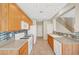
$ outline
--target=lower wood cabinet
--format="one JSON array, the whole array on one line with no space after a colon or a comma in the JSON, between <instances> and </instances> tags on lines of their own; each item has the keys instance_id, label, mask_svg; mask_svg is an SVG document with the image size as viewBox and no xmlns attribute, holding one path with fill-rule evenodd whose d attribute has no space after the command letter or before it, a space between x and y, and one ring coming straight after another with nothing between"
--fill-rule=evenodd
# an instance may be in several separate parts
<instances>
[{"instance_id":1,"label":"lower wood cabinet","mask_svg":"<svg viewBox=\"0 0 79 59\"><path fill-rule=\"evenodd\" d=\"M64 44L63 42L62 47L62 55L72 55L73 54L72 49L73 51L72 47L72 44Z\"/></svg>"},{"instance_id":2,"label":"lower wood cabinet","mask_svg":"<svg viewBox=\"0 0 79 59\"><path fill-rule=\"evenodd\" d=\"M73 55L79 55L79 44L73 44Z\"/></svg>"},{"instance_id":3,"label":"lower wood cabinet","mask_svg":"<svg viewBox=\"0 0 79 59\"><path fill-rule=\"evenodd\" d=\"M63 42L59 42L56 40L50 35L48 35L48 43L52 49L55 54L58 55L79 55L79 43L77 42L78 43L74 42L75 43L69 42L67 43L64 39L60 41L62 41Z\"/></svg>"},{"instance_id":4,"label":"lower wood cabinet","mask_svg":"<svg viewBox=\"0 0 79 59\"><path fill-rule=\"evenodd\" d=\"M20 48L19 53L21 55L29 54L28 53L28 44L26 43Z\"/></svg>"},{"instance_id":5,"label":"lower wood cabinet","mask_svg":"<svg viewBox=\"0 0 79 59\"><path fill-rule=\"evenodd\" d=\"M62 55L79 55L79 44L73 43L75 44L67 44L63 43L62 46Z\"/></svg>"},{"instance_id":6,"label":"lower wood cabinet","mask_svg":"<svg viewBox=\"0 0 79 59\"><path fill-rule=\"evenodd\" d=\"M48 36L48 43L52 49L53 51L54 49L54 38L49 35Z\"/></svg>"}]
</instances>

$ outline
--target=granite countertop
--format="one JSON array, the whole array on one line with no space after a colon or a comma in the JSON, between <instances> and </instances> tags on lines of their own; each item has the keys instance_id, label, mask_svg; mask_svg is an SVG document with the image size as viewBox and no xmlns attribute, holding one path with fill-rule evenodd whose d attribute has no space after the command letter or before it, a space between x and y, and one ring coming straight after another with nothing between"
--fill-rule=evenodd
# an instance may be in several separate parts
<instances>
[{"instance_id":1,"label":"granite countertop","mask_svg":"<svg viewBox=\"0 0 79 59\"><path fill-rule=\"evenodd\" d=\"M60 36L55 34L50 33L49 35L53 37L53 38L61 43L62 41L62 37L64 36Z\"/></svg>"},{"instance_id":2,"label":"granite countertop","mask_svg":"<svg viewBox=\"0 0 79 59\"><path fill-rule=\"evenodd\" d=\"M67 44L79 44L79 39L71 38L64 37L62 38L64 43Z\"/></svg>"},{"instance_id":3,"label":"granite countertop","mask_svg":"<svg viewBox=\"0 0 79 59\"><path fill-rule=\"evenodd\" d=\"M51 33L48 35L50 35L55 38L55 40L59 41L60 43L64 42L66 44L79 44L79 39L74 38L70 38L57 35Z\"/></svg>"},{"instance_id":4,"label":"granite countertop","mask_svg":"<svg viewBox=\"0 0 79 59\"><path fill-rule=\"evenodd\" d=\"M24 44L29 41L27 40L23 40L25 39L21 40L9 40L7 41L8 43L2 46L0 46L0 50L19 50L23 45ZM6 42L5 40L4 44Z\"/></svg>"},{"instance_id":5,"label":"granite countertop","mask_svg":"<svg viewBox=\"0 0 79 59\"><path fill-rule=\"evenodd\" d=\"M63 37L55 34L54 34L50 33L48 34L55 38L60 38Z\"/></svg>"}]
</instances>

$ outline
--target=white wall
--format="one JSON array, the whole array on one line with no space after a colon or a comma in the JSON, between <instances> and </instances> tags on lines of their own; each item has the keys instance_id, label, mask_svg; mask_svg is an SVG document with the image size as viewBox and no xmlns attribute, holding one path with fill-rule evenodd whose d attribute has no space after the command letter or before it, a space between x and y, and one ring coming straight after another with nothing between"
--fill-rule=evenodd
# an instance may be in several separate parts
<instances>
[{"instance_id":1,"label":"white wall","mask_svg":"<svg viewBox=\"0 0 79 59\"><path fill-rule=\"evenodd\" d=\"M36 20L32 20L33 22L33 26L32 24L29 31L30 32L28 33L33 35L33 42L35 45L36 42L36 38L37 40L36 35L37 35L37 31L36 27L37 29Z\"/></svg>"},{"instance_id":2,"label":"white wall","mask_svg":"<svg viewBox=\"0 0 79 59\"><path fill-rule=\"evenodd\" d=\"M43 39L46 40L47 40L48 36L48 33L52 33L53 31L53 23L50 21L44 21L43 24Z\"/></svg>"},{"instance_id":3,"label":"white wall","mask_svg":"<svg viewBox=\"0 0 79 59\"><path fill-rule=\"evenodd\" d=\"M47 24L47 35L49 33L53 33L53 23L49 22Z\"/></svg>"},{"instance_id":4,"label":"white wall","mask_svg":"<svg viewBox=\"0 0 79 59\"><path fill-rule=\"evenodd\" d=\"M40 21L38 25L37 23L37 37L42 37L43 35L43 25Z\"/></svg>"},{"instance_id":5,"label":"white wall","mask_svg":"<svg viewBox=\"0 0 79 59\"><path fill-rule=\"evenodd\" d=\"M56 22L56 31L59 32L67 33L71 33L69 30L62 25L60 23Z\"/></svg>"},{"instance_id":6,"label":"white wall","mask_svg":"<svg viewBox=\"0 0 79 59\"><path fill-rule=\"evenodd\" d=\"M79 32L79 4L76 4L75 7L75 17L74 24L75 32Z\"/></svg>"},{"instance_id":7,"label":"white wall","mask_svg":"<svg viewBox=\"0 0 79 59\"><path fill-rule=\"evenodd\" d=\"M44 21L43 24L43 39L46 40L47 40L47 21Z\"/></svg>"}]
</instances>

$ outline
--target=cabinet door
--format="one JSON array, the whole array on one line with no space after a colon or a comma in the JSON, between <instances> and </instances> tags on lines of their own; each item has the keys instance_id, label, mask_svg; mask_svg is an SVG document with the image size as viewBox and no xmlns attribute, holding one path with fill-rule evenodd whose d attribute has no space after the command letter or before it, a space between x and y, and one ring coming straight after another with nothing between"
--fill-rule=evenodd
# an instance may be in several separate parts
<instances>
[{"instance_id":1,"label":"cabinet door","mask_svg":"<svg viewBox=\"0 0 79 59\"><path fill-rule=\"evenodd\" d=\"M9 28L8 26L10 32L11 31L17 31L21 29L21 25L20 20L21 18L20 13L18 9L18 7L17 9L14 5L10 4L9 7L9 20L8 24Z\"/></svg>"},{"instance_id":2,"label":"cabinet door","mask_svg":"<svg viewBox=\"0 0 79 59\"><path fill-rule=\"evenodd\" d=\"M26 17L23 13L22 17L23 21L27 22L29 25L32 25L32 21L26 14Z\"/></svg>"},{"instance_id":3,"label":"cabinet door","mask_svg":"<svg viewBox=\"0 0 79 59\"><path fill-rule=\"evenodd\" d=\"M15 24L15 29L16 31L21 29L21 17L20 13L18 9L15 9L15 22L14 26Z\"/></svg>"},{"instance_id":4,"label":"cabinet door","mask_svg":"<svg viewBox=\"0 0 79 59\"><path fill-rule=\"evenodd\" d=\"M19 53L20 55L24 55L28 54L28 43L26 43L20 48Z\"/></svg>"},{"instance_id":5,"label":"cabinet door","mask_svg":"<svg viewBox=\"0 0 79 59\"><path fill-rule=\"evenodd\" d=\"M8 4L6 4L2 3L1 5L0 3L0 13L1 11L0 16L0 30L1 32L8 31Z\"/></svg>"},{"instance_id":6,"label":"cabinet door","mask_svg":"<svg viewBox=\"0 0 79 59\"><path fill-rule=\"evenodd\" d=\"M48 43L50 46L51 48L51 38L48 34Z\"/></svg>"},{"instance_id":7,"label":"cabinet door","mask_svg":"<svg viewBox=\"0 0 79 59\"><path fill-rule=\"evenodd\" d=\"M72 44L67 44L63 43L62 46L62 54L65 55L72 55L73 53L73 51Z\"/></svg>"},{"instance_id":8,"label":"cabinet door","mask_svg":"<svg viewBox=\"0 0 79 59\"><path fill-rule=\"evenodd\" d=\"M73 55L79 55L79 44L73 44Z\"/></svg>"},{"instance_id":9,"label":"cabinet door","mask_svg":"<svg viewBox=\"0 0 79 59\"><path fill-rule=\"evenodd\" d=\"M1 21L2 23L2 7L0 3L0 33L2 29L1 26L2 28L1 24L2 25Z\"/></svg>"},{"instance_id":10,"label":"cabinet door","mask_svg":"<svg viewBox=\"0 0 79 59\"><path fill-rule=\"evenodd\" d=\"M15 17L14 19L15 16L15 14L14 10L15 10L13 6L11 5L9 5L9 13L8 26L8 31L14 31L14 26L15 22L14 24Z\"/></svg>"},{"instance_id":11,"label":"cabinet door","mask_svg":"<svg viewBox=\"0 0 79 59\"><path fill-rule=\"evenodd\" d=\"M54 49L54 41L53 40L54 38L49 35L48 36L48 43L52 49L53 51Z\"/></svg>"}]
</instances>

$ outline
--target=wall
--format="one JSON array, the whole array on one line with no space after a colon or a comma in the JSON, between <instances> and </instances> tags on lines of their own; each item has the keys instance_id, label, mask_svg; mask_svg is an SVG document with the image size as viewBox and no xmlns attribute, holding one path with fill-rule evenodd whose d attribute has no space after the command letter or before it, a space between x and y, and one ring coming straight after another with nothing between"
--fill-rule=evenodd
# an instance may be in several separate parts
<instances>
[{"instance_id":1,"label":"wall","mask_svg":"<svg viewBox=\"0 0 79 59\"><path fill-rule=\"evenodd\" d=\"M53 31L53 23L50 21L44 21L43 24L43 39L46 40L47 40L48 36L48 33L52 33Z\"/></svg>"},{"instance_id":2,"label":"wall","mask_svg":"<svg viewBox=\"0 0 79 59\"><path fill-rule=\"evenodd\" d=\"M60 23L56 22L56 31L59 32L67 33L71 33L69 30L62 25Z\"/></svg>"},{"instance_id":3,"label":"wall","mask_svg":"<svg viewBox=\"0 0 79 59\"><path fill-rule=\"evenodd\" d=\"M74 24L74 19L76 18L72 17L64 17L64 19L68 25L72 26L73 28Z\"/></svg>"},{"instance_id":4,"label":"wall","mask_svg":"<svg viewBox=\"0 0 79 59\"><path fill-rule=\"evenodd\" d=\"M46 40L47 40L47 21L44 21L43 24L43 39Z\"/></svg>"},{"instance_id":5,"label":"wall","mask_svg":"<svg viewBox=\"0 0 79 59\"><path fill-rule=\"evenodd\" d=\"M75 16L76 14L75 18L74 23L75 32L79 32L79 4L76 4L75 7Z\"/></svg>"},{"instance_id":6,"label":"wall","mask_svg":"<svg viewBox=\"0 0 79 59\"><path fill-rule=\"evenodd\" d=\"M43 35L43 23L41 22L37 22L37 37L42 37Z\"/></svg>"}]
</instances>

